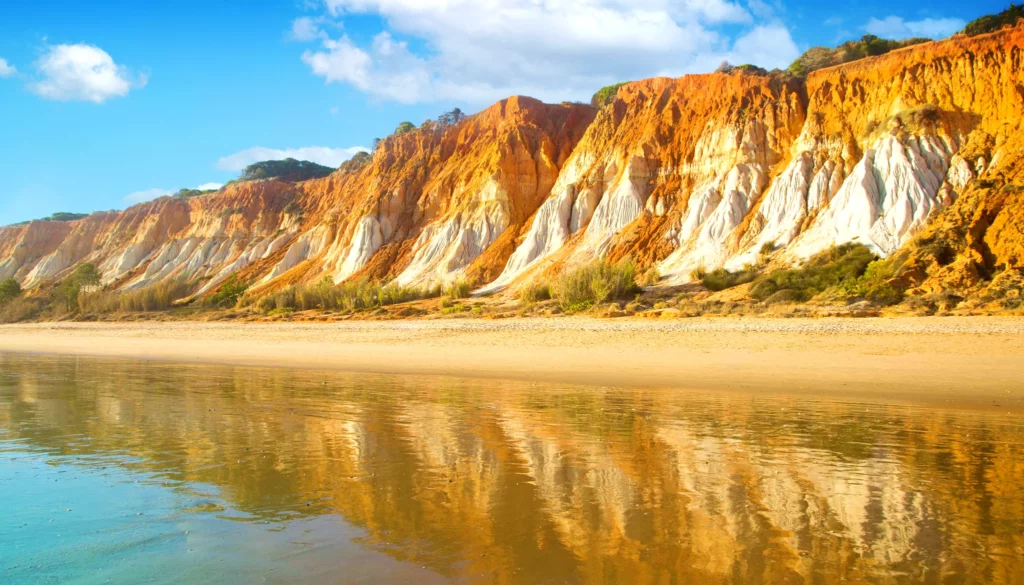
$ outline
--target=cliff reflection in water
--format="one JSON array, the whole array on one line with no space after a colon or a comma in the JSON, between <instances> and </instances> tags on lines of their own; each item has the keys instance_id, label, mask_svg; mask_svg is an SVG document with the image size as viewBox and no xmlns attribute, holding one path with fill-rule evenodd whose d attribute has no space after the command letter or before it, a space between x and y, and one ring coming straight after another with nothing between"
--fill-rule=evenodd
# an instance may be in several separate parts
<instances>
[{"instance_id":1,"label":"cliff reflection in water","mask_svg":"<svg viewBox=\"0 0 1024 585\"><path fill-rule=\"evenodd\" d=\"M52 455L118 455L122 465L159 476L168 485L213 484L233 507L271 525L311 516L336 515L366 531L363 546L431 568L459 583L812 583L867 582L1022 583L1024 561L1024 416L1000 411L963 411L806 398L540 386L518 383L406 378L60 358L0 356L0 439Z\"/></svg>"}]
</instances>

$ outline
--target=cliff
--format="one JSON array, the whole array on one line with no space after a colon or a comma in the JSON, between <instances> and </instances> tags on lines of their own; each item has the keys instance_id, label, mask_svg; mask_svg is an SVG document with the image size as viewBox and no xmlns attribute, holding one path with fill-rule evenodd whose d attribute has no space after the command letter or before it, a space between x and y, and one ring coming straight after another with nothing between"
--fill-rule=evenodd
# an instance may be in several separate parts
<instances>
[{"instance_id":1,"label":"cliff","mask_svg":"<svg viewBox=\"0 0 1024 585\"><path fill-rule=\"evenodd\" d=\"M1024 261L1021 121L1024 117L1024 74L1021 67L1024 26L987 35L926 43L815 72L805 79L738 72L648 80L624 85L602 110L582 105L547 105L525 97L511 97L454 126L425 128L385 140L365 166L340 169L328 177L299 183L258 181L235 184L215 194L183 200L165 198L117 213L98 213L76 222L40 222L0 229L0 277L14 276L29 288L57 279L84 261L99 266L106 284L133 289L173 277L194 280L201 295L235 272L258 289L331 278L336 283L361 277L423 287L466 277L490 292L515 289L528 281L597 259L631 257L644 267L657 266L665 284L687 283L695 269L741 269L771 248L774 262L794 264L832 245L860 242L882 257L898 258L904 283L923 291L971 288Z\"/></svg>"}]
</instances>

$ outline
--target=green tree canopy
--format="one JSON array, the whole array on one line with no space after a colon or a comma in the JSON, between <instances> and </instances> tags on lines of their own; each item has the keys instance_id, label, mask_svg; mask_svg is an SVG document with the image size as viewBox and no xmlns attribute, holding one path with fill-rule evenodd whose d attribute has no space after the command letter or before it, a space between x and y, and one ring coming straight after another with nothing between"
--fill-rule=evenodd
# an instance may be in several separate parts
<instances>
[{"instance_id":1,"label":"green tree canopy","mask_svg":"<svg viewBox=\"0 0 1024 585\"><path fill-rule=\"evenodd\" d=\"M826 47L813 47L807 51L787 68L787 72L796 76L805 76L816 70L834 66L868 57L881 55L897 49L931 41L925 38L913 38L900 41L881 39L873 35L865 35L858 41L851 41L843 44L833 49Z\"/></svg>"},{"instance_id":2,"label":"green tree canopy","mask_svg":"<svg viewBox=\"0 0 1024 585\"><path fill-rule=\"evenodd\" d=\"M963 31L963 33L969 36L974 36L994 32L1006 26L1015 26L1019 20L1024 19L1024 5L1010 4L1009 8L998 14L983 16L968 23Z\"/></svg>"},{"instance_id":3,"label":"green tree canopy","mask_svg":"<svg viewBox=\"0 0 1024 585\"><path fill-rule=\"evenodd\" d=\"M629 82L623 82L601 88L601 89L592 96L591 105L599 108L603 107L614 100L619 89L620 88Z\"/></svg>"},{"instance_id":4,"label":"green tree canopy","mask_svg":"<svg viewBox=\"0 0 1024 585\"><path fill-rule=\"evenodd\" d=\"M20 284L13 278L8 278L0 281L0 305L4 305L22 294L22 290Z\"/></svg>"},{"instance_id":5,"label":"green tree canopy","mask_svg":"<svg viewBox=\"0 0 1024 585\"><path fill-rule=\"evenodd\" d=\"M309 161L301 161L291 158L281 160L263 161L250 165L243 170L240 179L244 181L275 178L285 181L296 182L325 177L333 173L334 169Z\"/></svg>"},{"instance_id":6,"label":"green tree canopy","mask_svg":"<svg viewBox=\"0 0 1024 585\"><path fill-rule=\"evenodd\" d=\"M405 122L400 123L392 135L399 136L416 130L416 126L412 123L408 121L403 121Z\"/></svg>"},{"instance_id":7,"label":"green tree canopy","mask_svg":"<svg viewBox=\"0 0 1024 585\"><path fill-rule=\"evenodd\" d=\"M81 265L76 269L71 278L77 284L81 286L91 286L99 284L101 279L101 275L95 265L88 263Z\"/></svg>"},{"instance_id":8,"label":"green tree canopy","mask_svg":"<svg viewBox=\"0 0 1024 585\"><path fill-rule=\"evenodd\" d=\"M79 213L58 212L42 219L42 221L47 221L66 222L79 220L88 217L89 214Z\"/></svg>"}]
</instances>

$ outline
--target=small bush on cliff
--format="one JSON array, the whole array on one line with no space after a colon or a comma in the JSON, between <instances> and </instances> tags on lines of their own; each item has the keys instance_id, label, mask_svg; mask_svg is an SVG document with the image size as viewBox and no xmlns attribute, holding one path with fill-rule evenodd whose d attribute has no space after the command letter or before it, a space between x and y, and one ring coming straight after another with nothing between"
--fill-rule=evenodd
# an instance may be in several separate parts
<instances>
[{"instance_id":1,"label":"small bush on cliff","mask_svg":"<svg viewBox=\"0 0 1024 585\"><path fill-rule=\"evenodd\" d=\"M210 305L224 308L236 306L237 302L249 287L240 280L236 274L233 274L222 283L215 294L208 301Z\"/></svg>"},{"instance_id":2,"label":"small bush on cliff","mask_svg":"<svg viewBox=\"0 0 1024 585\"><path fill-rule=\"evenodd\" d=\"M983 16L968 23L962 32L970 37L993 32L1000 30L1005 26L1015 26L1019 20L1024 19L1024 5L1011 4L1008 8L1002 12L994 15L989 15Z\"/></svg>"},{"instance_id":3,"label":"small bush on cliff","mask_svg":"<svg viewBox=\"0 0 1024 585\"><path fill-rule=\"evenodd\" d=\"M530 285L523 289L520 295L520 300L527 303L535 303L552 299L552 293L550 284L543 282L538 282Z\"/></svg>"},{"instance_id":4,"label":"small bush on cliff","mask_svg":"<svg viewBox=\"0 0 1024 585\"><path fill-rule=\"evenodd\" d=\"M555 282L551 290L552 295L558 302L563 311L570 312L577 312L606 301L626 298L638 292L639 288L636 283L637 269L631 259L626 258L614 264L606 261L602 261L572 270L561 275Z\"/></svg>"},{"instance_id":5,"label":"small bush on cliff","mask_svg":"<svg viewBox=\"0 0 1024 585\"><path fill-rule=\"evenodd\" d=\"M20 284L13 278L7 278L0 282L0 306L6 305L22 294L22 290Z\"/></svg>"},{"instance_id":6,"label":"small bush on cliff","mask_svg":"<svg viewBox=\"0 0 1024 585\"><path fill-rule=\"evenodd\" d=\"M592 98L591 105L598 108L601 108L615 100L619 88L620 88L629 82L623 82L604 87L597 91Z\"/></svg>"},{"instance_id":7,"label":"small bush on cliff","mask_svg":"<svg viewBox=\"0 0 1024 585\"><path fill-rule=\"evenodd\" d=\"M340 172L348 174L358 171L371 162L372 158L371 154L366 152L357 152L352 158L347 161L343 162L339 168Z\"/></svg>"},{"instance_id":8,"label":"small bush on cliff","mask_svg":"<svg viewBox=\"0 0 1024 585\"><path fill-rule=\"evenodd\" d=\"M805 76L816 70L834 66L868 57L881 55L902 48L931 41L925 38L913 38L900 41L881 39L873 35L865 35L858 41L851 41L843 44L833 49L826 47L813 47L807 51L787 68L787 72L796 76Z\"/></svg>"},{"instance_id":9,"label":"small bush on cliff","mask_svg":"<svg viewBox=\"0 0 1024 585\"><path fill-rule=\"evenodd\" d=\"M770 304L778 302L804 302L830 289L845 291L848 294L878 258L865 246L858 244L844 244L823 251L813 256L801 267L792 269L778 270L757 279L751 287L750 296L760 301L764 301Z\"/></svg>"},{"instance_id":10,"label":"small bush on cliff","mask_svg":"<svg viewBox=\"0 0 1024 585\"><path fill-rule=\"evenodd\" d=\"M399 136L415 131L417 127L412 122L406 121L399 124L393 134L395 136Z\"/></svg>"},{"instance_id":11,"label":"small bush on cliff","mask_svg":"<svg viewBox=\"0 0 1024 585\"><path fill-rule=\"evenodd\" d=\"M75 221L86 218L90 214L80 213L76 213L58 212L42 219L44 221L64 222Z\"/></svg>"},{"instance_id":12,"label":"small bush on cliff","mask_svg":"<svg viewBox=\"0 0 1024 585\"><path fill-rule=\"evenodd\" d=\"M647 269L640 278L640 286L647 288L657 286L661 280L662 276L657 267L653 265Z\"/></svg>"},{"instance_id":13,"label":"small bush on cliff","mask_svg":"<svg viewBox=\"0 0 1024 585\"><path fill-rule=\"evenodd\" d=\"M461 299L468 298L472 291L472 287L471 283L463 279L459 279L443 287L443 296L454 299Z\"/></svg>"},{"instance_id":14,"label":"small bush on cliff","mask_svg":"<svg viewBox=\"0 0 1024 585\"><path fill-rule=\"evenodd\" d=\"M79 266L71 275L56 286L51 294L52 303L55 308L68 312L76 312L79 308L79 301L83 290L99 285L101 279L100 274L95 265L87 263Z\"/></svg>"},{"instance_id":15,"label":"small bush on cliff","mask_svg":"<svg viewBox=\"0 0 1024 585\"><path fill-rule=\"evenodd\" d=\"M709 290L717 292L751 282L756 278L757 274L754 270L744 270L733 272L721 268L704 274L701 279L703 286Z\"/></svg>"}]
</instances>

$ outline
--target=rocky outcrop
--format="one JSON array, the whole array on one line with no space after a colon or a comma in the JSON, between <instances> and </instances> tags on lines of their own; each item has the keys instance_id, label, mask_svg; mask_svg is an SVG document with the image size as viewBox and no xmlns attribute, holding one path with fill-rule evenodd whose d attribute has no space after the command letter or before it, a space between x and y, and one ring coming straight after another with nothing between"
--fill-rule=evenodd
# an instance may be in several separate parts
<instances>
[{"instance_id":1,"label":"rocky outcrop","mask_svg":"<svg viewBox=\"0 0 1024 585\"><path fill-rule=\"evenodd\" d=\"M756 261L765 249L779 250L777 260L798 263L828 246L858 241L882 256L908 257L906 277L922 290L975 285L996 271L1024 263L1021 208L1024 26L988 35L921 44L813 73L806 79L738 71L627 83L601 110L577 104L547 105L525 97L511 97L451 127L430 126L386 140L364 165L347 165L326 178L297 183L258 181L234 184L217 193L184 200L165 198L120 212L102 213L74 222L40 222L0 229L0 277L14 276L29 288L58 279L83 262L95 263L110 286L132 289L175 277L192 280L201 295L235 272L257 288L276 288L290 283L367 278L427 287L465 277L481 286L481 292L499 292L594 259L632 257L643 266L657 266L667 284L687 282L694 269L737 268Z\"/></svg>"}]
</instances>

